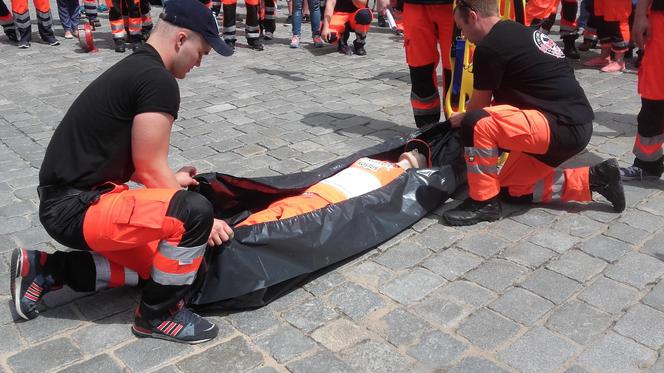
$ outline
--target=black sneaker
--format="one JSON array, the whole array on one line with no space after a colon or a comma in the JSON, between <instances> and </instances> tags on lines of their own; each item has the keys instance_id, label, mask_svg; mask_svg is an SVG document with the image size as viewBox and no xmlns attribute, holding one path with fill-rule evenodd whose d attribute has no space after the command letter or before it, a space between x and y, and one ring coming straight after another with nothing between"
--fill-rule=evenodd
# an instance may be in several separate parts
<instances>
[{"instance_id":1,"label":"black sneaker","mask_svg":"<svg viewBox=\"0 0 664 373\"><path fill-rule=\"evenodd\" d=\"M157 319L149 320L142 318L139 305L135 312L135 319L132 329L133 334L141 338L152 337L182 343L194 344L206 342L215 338L218 334L218 327L212 323L186 308L184 305L184 301L180 301L176 306L172 308L167 316Z\"/></svg>"},{"instance_id":2,"label":"black sneaker","mask_svg":"<svg viewBox=\"0 0 664 373\"><path fill-rule=\"evenodd\" d=\"M377 18L377 26L380 27L388 27L387 21L386 20L384 16L379 14Z\"/></svg>"},{"instance_id":3,"label":"black sneaker","mask_svg":"<svg viewBox=\"0 0 664 373\"><path fill-rule=\"evenodd\" d=\"M292 19L293 21L292 15L288 15L290 16L287 16L285 23L288 24L292 24Z\"/></svg>"},{"instance_id":4,"label":"black sneaker","mask_svg":"<svg viewBox=\"0 0 664 373\"><path fill-rule=\"evenodd\" d=\"M365 56L367 53L364 47L364 44L362 44L354 43L354 49L353 47L354 54L355 54L359 56Z\"/></svg>"},{"instance_id":5,"label":"black sneaker","mask_svg":"<svg viewBox=\"0 0 664 373\"><path fill-rule=\"evenodd\" d=\"M613 207L616 212L620 212L624 211L626 203L620 171L617 160L612 158L589 168L589 175L590 191L598 193L605 197L608 201L612 203Z\"/></svg>"},{"instance_id":6,"label":"black sneaker","mask_svg":"<svg viewBox=\"0 0 664 373\"><path fill-rule=\"evenodd\" d=\"M308 15L303 15L302 20L303 23L309 23L310 21L310 16Z\"/></svg>"},{"instance_id":7,"label":"black sneaker","mask_svg":"<svg viewBox=\"0 0 664 373\"><path fill-rule=\"evenodd\" d=\"M115 51L115 52L119 53L123 53L126 51L125 42L123 39L114 39Z\"/></svg>"},{"instance_id":8,"label":"black sneaker","mask_svg":"<svg viewBox=\"0 0 664 373\"><path fill-rule=\"evenodd\" d=\"M26 49L30 48L30 43L28 42L19 42L18 44L18 48L21 49Z\"/></svg>"},{"instance_id":9,"label":"black sneaker","mask_svg":"<svg viewBox=\"0 0 664 373\"><path fill-rule=\"evenodd\" d=\"M228 39L229 40L224 40L225 43L230 47L234 49L235 49L236 44L236 40L232 40Z\"/></svg>"},{"instance_id":10,"label":"black sneaker","mask_svg":"<svg viewBox=\"0 0 664 373\"><path fill-rule=\"evenodd\" d=\"M563 39L564 44L563 53L567 58L575 60L579 60L580 58L580 54L575 45L576 36L572 35L567 35L569 36L564 36Z\"/></svg>"},{"instance_id":11,"label":"black sneaker","mask_svg":"<svg viewBox=\"0 0 664 373\"><path fill-rule=\"evenodd\" d=\"M17 248L12 252L10 268L10 290L16 313L22 318L28 320L36 318L39 313L37 306L43 295L50 291L55 289L53 277L44 273L44 267L47 253L38 251L31 251Z\"/></svg>"},{"instance_id":12,"label":"black sneaker","mask_svg":"<svg viewBox=\"0 0 664 373\"><path fill-rule=\"evenodd\" d=\"M347 43L343 42L344 41L339 41L337 49L338 49L338 52L349 56L352 55L352 50Z\"/></svg>"},{"instance_id":13,"label":"black sneaker","mask_svg":"<svg viewBox=\"0 0 664 373\"><path fill-rule=\"evenodd\" d=\"M495 221L501 218L502 209L498 197L495 197L489 200L483 201L475 201L469 197L457 207L444 213L443 216L447 223L454 226L462 226L473 225L483 221Z\"/></svg>"},{"instance_id":14,"label":"black sneaker","mask_svg":"<svg viewBox=\"0 0 664 373\"><path fill-rule=\"evenodd\" d=\"M4 31L9 40L14 42L18 42L17 34L16 34L15 30L11 29L5 29Z\"/></svg>"},{"instance_id":15,"label":"black sneaker","mask_svg":"<svg viewBox=\"0 0 664 373\"><path fill-rule=\"evenodd\" d=\"M620 168L620 176L623 181L639 181L656 180L662 176L657 174L652 174L644 169L637 166L631 166L624 168Z\"/></svg>"},{"instance_id":16,"label":"black sneaker","mask_svg":"<svg viewBox=\"0 0 664 373\"><path fill-rule=\"evenodd\" d=\"M255 50L258 51L262 51L264 50L264 46L263 45L260 41L259 39L253 39L247 41L250 48Z\"/></svg>"}]
</instances>

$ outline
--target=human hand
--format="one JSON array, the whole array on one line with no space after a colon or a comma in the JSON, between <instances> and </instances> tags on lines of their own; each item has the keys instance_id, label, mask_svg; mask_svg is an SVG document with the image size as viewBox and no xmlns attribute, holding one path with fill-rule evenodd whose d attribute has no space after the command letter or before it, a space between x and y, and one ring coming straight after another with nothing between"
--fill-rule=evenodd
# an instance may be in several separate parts
<instances>
[{"instance_id":1,"label":"human hand","mask_svg":"<svg viewBox=\"0 0 664 373\"><path fill-rule=\"evenodd\" d=\"M452 128L459 128L463 119L465 115L465 113L455 113L450 116L449 121Z\"/></svg>"},{"instance_id":2,"label":"human hand","mask_svg":"<svg viewBox=\"0 0 664 373\"><path fill-rule=\"evenodd\" d=\"M644 49L645 45L647 41L650 36L650 23L646 15L642 16L636 16L634 20L632 31L631 31L633 39L640 49Z\"/></svg>"},{"instance_id":3,"label":"human hand","mask_svg":"<svg viewBox=\"0 0 664 373\"><path fill-rule=\"evenodd\" d=\"M329 43L330 32L329 27L326 23L322 28L321 33L321 37L324 41Z\"/></svg>"},{"instance_id":4,"label":"human hand","mask_svg":"<svg viewBox=\"0 0 664 373\"><path fill-rule=\"evenodd\" d=\"M178 170L175 174L176 179L179 185L184 188L193 185L197 185L200 183L192 177L197 174L196 168L192 166L184 166Z\"/></svg>"},{"instance_id":5,"label":"human hand","mask_svg":"<svg viewBox=\"0 0 664 373\"><path fill-rule=\"evenodd\" d=\"M223 243L228 241L232 239L234 235L232 228L224 221L219 219L214 219L213 225L208 241L208 245L213 246L219 246Z\"/></svg>"}]
</instances>

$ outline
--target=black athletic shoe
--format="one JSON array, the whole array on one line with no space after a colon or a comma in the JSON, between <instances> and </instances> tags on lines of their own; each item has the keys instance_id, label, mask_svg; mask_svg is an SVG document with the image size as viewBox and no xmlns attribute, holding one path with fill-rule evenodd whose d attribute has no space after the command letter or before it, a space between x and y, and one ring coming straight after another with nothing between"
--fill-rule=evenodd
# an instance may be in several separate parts
<instances>
[{"instance_id":1,"label":"black athletic shoe","mask_svg":"<svg viewBox=\"0 0 664 373\"><path fill-rule=\"evenodd\" d=\"M495 221L501 219L502 209L498 196L486 201L475 201L469 197L467 199L454 209L445 212L443 216L447 223L454 226L462 226L473 225L483 221Z\"/></svg>"},{"instance_id":2,"label":"black athletic shoe","mask_svg":"<svg viewBox=\"0 0 664 373\"><path fill-rule=\"evenodd\" d=\"M620 168L620 176L623 181L641 181L656 180L660 178L662 174L654 174L640 167L636 166L630 166L625 168Z\"/></svg>"},{"instance_id":3,"label":"black athletic shoe","mask_svg":"<svg viewBox=\"0 0 664 373\"><path fill-rule=\"evenodd\" d=\"M14 42L18 42L17 34L16 34L15 30L11 29L5 29L4 31L9 40Z\"/></svg>"},{"instance_id":4,"label":"black athletic shoe","mask_svg":"<svg viewBox=\"0 0 664 373\"><path fill-rule=\"evenodd\" d=\"M115 52L120 53L124 53L126 50L125 43L123 39L114 39L115 51Z\"/></svg>"},{"instance_id":5,"label":"black athletic shoe","mask_svg":"<svg viewBox=\"0 0 664 373\"><path fill-rule=\"evenodd\" d=\"M230 40L224 40L227 45L232 48L235 49L236 44L236 40L232 40L228 39Z\"/></svg>"},{"instance_id":6,"label":"black athletic shoe","mask_svg":"<svg viewBox=\"0 0 664 373\"><path fill-rule=\"evenodd\" d=\"M598 193L605 197L608 201L612 203L613 207L616 212L620 212L624 211L626 203L622 181L620 173L620 169L616 159L612 158L589 168L589 175L590 191Z\"/></svg>"},{"instance_id":7,"label":"black athletic shoe","mask_svg":"<svg viewBox=\"0 0 664 373\"><path fill-rule=\"evenodd\" d=\"M293 15L288 15L290 16L287 16L285 23L288 24L292 24L293 17L291 16Z\"/></svg>"},{"instance_id":8,"label":"black athletic shoe","mask_svg":"<svg viewBox=\"0 0 664 373\"><path fill-rule=\"evenodd\" d=\"M140 306L137 307L135 313L135 319L132 329L133 334L141 338L152 337L182 343L194 344L206 342L215 338L218 334L218 327L212 323L186 308L184 305L184 301L180 301L177 305L170 310L169 314L161 318L149 320L142 317L140 311Z\"/></svg>"},{"instance_id":9,"label":"black athletic shoe","mask_svg":"<svg viewBox=\"0 0 664 373\"><path fill-rule=\"evenodd\" d=\"M367 53L365 49L363 44L354 44L353 53L359 56L365 56Z\"/></svg>"},{"instance_id":10,"label":"black athletic shoe","mask_svg":"<svg viewBox=\"0 0 664 373\"><path fill-rule=\"evenodd\" d=\"M386 20L384 16L379 14L377 18L377 26L380 27L388 27L387 21Z\"/></svg>"},{"instance_id":11,"label":"black athletic shoe","mask_svg":"<svg viewBox=\"0 0 664 373\"><path fill-rule=\"evenodd\" d=\"M263 45L260 41L259 39L253 39L247 41L250 48L255 50L258 51L262 51L264 50L264 46Z\"/></svg>"},{"instance_id":12,"label":"black athletic shoe","mask_svg":"<svg viewBox=\"0 0 664 373\"><path fill-rule=\"evenodd\" d=\"M576 35L572 35L568 36L564 36L563 39L564 45L563 52L566 57L570 59L577 60L581 59L580 58L580 54L575 45Z\"/></svg>"},{"instance_id":13,"label":"black athletic shoe","mask_svg":"<svg viewBox=\"0 0 664 373\"><path fill-rule=\"evenodd\" d=\"M17 315L24 319L28 320L36 318L39 313L37 309L38 304L44 294L56 288L52 276L45 274L44 269L47 253L38 251L31 251L17 248L12 252L10 268L10 291L15 309Z\"/></svg>"}]
</instances>

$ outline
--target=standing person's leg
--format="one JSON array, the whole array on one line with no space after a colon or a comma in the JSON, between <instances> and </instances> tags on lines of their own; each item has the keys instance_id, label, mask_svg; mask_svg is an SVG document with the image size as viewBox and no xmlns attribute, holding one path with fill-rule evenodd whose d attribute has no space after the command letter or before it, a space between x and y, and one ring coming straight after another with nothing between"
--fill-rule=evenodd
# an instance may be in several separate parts
<instances>
[{"instance_id":1,"label":"standing person's leg","mask_svg":"<svg viewBox=\"0 0 664 373\"><path fill-rule=\"evenodd\" d=\"M584 39L582 44L578 48L578 50L583 51L587 51L594 47L597 43L597 32L598 18L595 14L594 7L594 0L582 0L581 5L581 14L580 18L583 18L584 10L587 15L587 21L583 25L583 37ZM580 19L578 22L582 22Z\"/></svg>"},{"instance_id":2,"label":"standing person's leg","mask_svg":"<svg viewBox=\"0 0 664 373\"><path fill-rule=\"evenodd\" d=\"M302 15L303 0L291 0L292 8L292 37L290 43L290 48L299 48L300 46L301 33Z\"/></svg>"},{"instance_id":3,"label":"standing person's leg","mask_svg":"<svg viewBox=\"0 0 664 373\"><path fill-rule=\"evenodd\" d=\"M129 8L128 28L129 32L129 40L131 43L132 49L135 50L143 43L142 30L142 20L140 12L140 0L126 0Z\"/></svg>"},{"instance_id":4,"label":"standing person's leg","mask_svg":"<svg viewBox=\"0 0 664 373\"><path fill-rule=\"evenodd\" d=\"M85 14L88 21L93 27L99 27L102 25L98 19L98 8L96 0L83 0Z\"/></svg>"},{"instance_id":5,"label":"standing person's leg","mask_svg":"<svg viewBox=\"0 0 664 373\"><path fill-rule=\"evenodd\" d=\"M247 40L248 45L253 49L261 52L264 48L259 38L260 34L259 19L259 0L245 0L245 5L247 14L245 22L245 32Z\"/></svg>"},{"instance_id":6,"label":"standing person's leg","mask_svg":"<svg viewBox=\"0 0 664 373\"><path fill-rule=\"evenodd\" d=\"M662 83L664 79L664 34L664 12L651 12L648 17L650 22L649 38L645 42L646 52L638 72L638 91L641 96L642 105L637 118L638 130L633 150L635 158L632 166L622 169L621 174L624 180L637 180L658 179L664 171L664 154L661 147L664 142L664 87Z\"/></svg>"},{"instance_id":7,"label":"standing person's leg","mask_svg":"<svg viewBox=\"0 0 664 373\"><path fill-rule=\"evenodd\" d=\"M73 38L72 32L74 29L72 24L71 15L70 10L71 12L71 1L67 0L57 0L56 3L58 11L58 15L64 31L64 36L67 40Z\"/></svg>"},{"instance_id":8,"label":"standing person's leg","mask_svg":"<svg viewBox=\"0 0 664 373\"><path fill-rule=\"evenodd\" d=\"M60 44L54 34L53 27L53 23L49 0L32 0L34 1L37 18L38 28L39 33L42 40L48 44L52 46L56 46Z\"/></svg>"},{"instance_id":9,"label":"standing person's leg","mask_svg":"<svg viewBox=\"0 0 664 373\"><path fill-rule=\"evenodd\" d=\"M548 18L551 12L552 3L556 0L529 0L526 4L525 12L526 18L526 25L531 27L538 30L544 21L544 20Z\"/></svg>"},{"instance_id":10,"label":"standing person's leg","mask_svg":"<svg viewBox=\"0 0 664 373\"><path fill-rule=\"evenodd\" d=\"M106 0L107 4L109 8L109 21L111 29L112 36L115 47L115 52L121 53L125 53L125 46L126 32L124 23L124 19L122 13L122 0Z\"/></svg>"},{"instance_id":11,"label":"standing person's leg","mask_svg":"<svg viewBox=\"0 0 664 373\"><path fill-rule=\"evenodd\" d=\"M416 125L421 127L427 124L439 122L441 111L441 98L438 90L437 67L439 62L438 43L438 36L435 31L435 25L428 14L431 10L431 6L407 3L404 6L403 18L404 24L404 44L407 63L409 67L411 83L411 92L410 99Z\"/></svg>"},{"instance_id":12,"label":"standing person's leg","mask_svg":"<svg viewBox=\"0 0 664 373\"><path fill-rule=\"evenodd\" d=\"M264 13L265 11L264 21L263 25L265 30L264 34L264 38L268 40L272 39L274 37L274 33L276 29L276 0L265 0L264 7Z\"/></svg>"},{"instance_id":13,"label":"standing person's leg","mask_svg":"<svg viewBox=\"0 0 664 373\"><path fill-rule=\"evenodd\" d=\"M560 35L564 45L563 53L568 58L577 60L581 57L576 47L575 42L578 37L578 33L576 21L576 16L578 8L577 0L563 0L562 3L560 27Z\"/></svg>"},{"instance_id":14,"label":"standing person's leg","mask_svg":"<svg viewBox=\"0 0 664 373\"><path fill-rule=\"evenodd\" d=\"M147 40L153 28L153 21L150 13L151 9L151 6L148 0L140 0L140 4L141 24L142 24L141 31L142 36L144 40Z\"/></svg>"},{"instance_id":15,"label":"standing person's leg","mask_svg":"<svg viewBox=\"0 0 664 373\"><path fill-rule=\"evenodd\" d=\"M605 19L608 30L607 30L610 40L610 46L613 56L610 63L601 69L602 72L608 72L613 73L625 71L625 65L624 58L625 54L628 50L631 37L629 23L629 19L632 9L631 0L612 0L610 10L605 10Z\"/></svg>"},{"instance_id":16,"label":"standing person's leg","mask_svg":"<svg viewBox=\"0 0 664 373\"><path fill-rule=\"evenodd\" d=\"M13 17L16 28L17 39L19 48L29 48L30 46L32 29L31 26L31 21L28 6L28 0L12 0L11 2Z\"/></svg>"},{"instance_id":17,"label":"standing person's leg","mask_svg":"<svg viewBox=\"0 0 664 373\"><path fill-rule=\"evenodd\" d=\"M309 12L311 19L311 28L314 47L319 48L323 47L323 43L321 37L321 15L319 3L319 0L307 0L309 7Z\"/></svg>"},{"instance_id":18,"label":"standing person's leg","mask_svg":"<svg viewBox=\"0 0 664 373\"><path fill-rule=\"evenodd\" d=\"M237 0L222 0L223 6L223 17L222 36L225 42L229 45L234 48L236 41L236 20L237 4Z\"/></svg>"}]
</instances>

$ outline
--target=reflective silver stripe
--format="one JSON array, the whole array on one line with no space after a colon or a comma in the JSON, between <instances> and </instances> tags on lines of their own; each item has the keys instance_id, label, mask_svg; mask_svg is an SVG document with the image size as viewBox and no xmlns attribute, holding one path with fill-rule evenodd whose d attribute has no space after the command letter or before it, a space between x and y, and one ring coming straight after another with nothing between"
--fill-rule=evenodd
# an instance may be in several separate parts
<instances>
[{"instance_id":1,"label":"reflective silver stripe","mask_svg":"<svg viewBox=\"0 0 664 373\"><path fill-rule=\"evenodd\" d=\"M189 273L181 274L172 274L161 271L153 266L151 272L151 277L153 281L163 285L188 285L192 284L196 276L197 271L193 271Z\"/></svg>"},{"instance_id":2,"label":"reflective silver stripe","mask_svg":"<svg viewBox=\"0 0 664 373\"><path fill-rule=\"evenodd\" d=\"M196 247L182 247L174 246L165 241L161 241L158 246L159 252L164 256L172 260L191 263L195 259L203 256L205 250L207 246L207 243L201 245Z\"/></svg>"},{"instance_id":3,"label":"reflective silver stripe","mask_svg":"<svg viewBox=\"0 0 664 373\"><path fill-rule=\"evenodd\" d=\"M110 264L108 259L97 253L91 253L95 266L96 273L95 290L100 290L108 288L110 280L111 274Z\"/></svg>"},{"instance_id":4,"label":"reflective silver stripe","mask_svg":"<svg viewBox=\"0 0 664 373\"><path fill-rule=\"evenodd\" d=\"M552 190L552 197L551 195L552 200L559 200L562 198L562 194L565 180L564 177L564 173L562 169L558 168L554 171Z\"/></svg>"},{"instance_id":5,"label":"reflective silver stripe","mask_svg":"<svg viewBox=\"0 0 664 373\"><path fill-rule=\"evenodd\" d=\"M245 32L246 34L247 39L255 39L259 37L261 35L257 32Z\"/></svg>"},{"instance_id":6,"label":"reflective silver stripe","mask_svg":"<svg viewBox=\"0 0 664 373\"><path fill-rule=\"evenodd\" d=\"M223 38L225 42L234 41L236 41L236 39L235 35L228 35L224 34L223 36L224 36Z\"/></svg>"},{"instance_id":7,"label":"reflective silver stripe","mask_svg":"<svg viewBox=\"0 0 664 373\"><path fill-rule=\"evenodd\" d=\"M111 24L111 29L112 31L125 30L124 25L116 24Z\"/></svg>"},{"instance_id":8,"label":"reflective silver stripe","mask_svg":"<svg viewBox=\"0 0 664 373\"><path fill-rule=\"evenodd\" d=\"M113 33L112 37L114 38L112 39L124 39L126 37L126 33L123 29L123 31L118 33Z\"/></svg>"},{"instance_id":9,"label":"reflective silver stripe","mask_svg":"<svg viewBox=\"0 0 664 373\"><path fill-rule=\"evenodd\" d=\"M483 174L495 176L498 172L498 168L497 165L483 165L473 164L471 165L467 165L467 171L468 173L479 174Z\"/></svg>"},{"instance_id":10,"label":"reflective silver stripe","mask_svg":"<svg viewBox=\"0 0 664 373\"><path fill-rule=\"evenodd\" d=\"M137 30L130 30L129 34L132 35L141 35L141 30L139 29Z\"/></svg>"},{"instance_id":11,"label":"reflective silver stripe","mask_svg":"<svg viewBox=\"0 0 664 373\"><path fill-rule=\"evenodd\" d=\"M419 109L413 108L413 111L414 115L424 115L439 114L440 112L440 106L435 107L430 109Z\"/></svg>"},{"instance_id":12,"label":"reflective silver stripe","mask_svg":"<svg viewBox=\"0 0 664 373\"><path fill-rule=\"evenodd\" d=\"M124 269L124 285L129 286L136 286L138 283L138 273L126 267Z\"/></svg>"},{"instance_id":13,"label":"reflective silver stripe","mask_svg":"<svg viewBox=\"0 0 664 373\"><path fill-rule=\"evenodd\" d=\"M472 156L476 156L482 158L489 158L498 157L499 155L499 150L496 148L483 148L469 147L465 147L465 155L470 157Z\"/></svg>"},{"instance_id":14,"label":"reflective silver stripe","mask_svg":"<svg viewBox=\"0 0 664 373\"><path fill-rule=\"evenodd\" d=\"M15 21L16 20L29 20L30 18L30 17L29 13L25 12L27 13L20 13L22 14L17 13L13 13Z\"/></svg>"},{"instance_id":15,"label":"reflective silver stripe","mask_svg":"<svg viewBox=\"0 0 664 373\"><path fill-rule=\"evenodd\" d=\"M440 96L437 90L434 94L428 97L422 98L412 92L411 93L410 99L416 101L424 103L427 103L440 100Z\"/></svg>"},{"instance_id":16,"label":"reflective silver stripe","mask_svg":"<svg viewBox=\"0 0 664 373\"><path fill-rule=\"evenodd\" d=\"M259 30L259 26L251 26L247 25L246 27L245 25L245 31L251 32L252 31L258 32Z\"/></svg>"},{"instance_id":17,"label":"reflective silver stripe","mask_svg":"<svg viewBox=\"0 0 664 373\"><path fill-rule=\"evenodd\" d=\"M533 202L542 202L544 185L544 182L545 181L541 180L536 183L535 184L533 188Z\"/></svg>"},{"instance_id":18,"label":"reflective silver stripe","mask_svg":"<svg viewBox=\"0 0 664 373\"><path fill-rule=\"evenodd\" d=\"M47 27L52 26L53 22L50 19L45 21L40 19L38 21L42 26Z\"/></svg>"},{"instance_id":19,"label":"reflective silver stripe","mask_svg":"<svg viewBox=\"0 0 664 373\"><path fill-rule=\"evenodd\" d=\"M264 17L264 19L269 20L274 20L276 19L275 15L271 14L266 14Z\"/></svg>"},{"instance_id":20,"label":"reflective silver stripe","mask_svg":"<svg viewBox=\"0 0 664 373\"><path fill-rule=\"evenodd\" d=\"M640 143L647 146L657 145L658 144L660 145L664 144L664 134L662 134L652 137L645 137L637 134Z\"/></svg>"},{"instance_id":21,"label":"reflective silver stripe","mask_svg":"<svg viewBox=\"0 0 664 373\"><path fill-rule=\"evenodd\" d=\"M264 8L266 13L270 12L271 13L272 13L276 10L275 9L274 7L266 7Z\"/></svg>"},{"instance_id":22,"label":"reflective silver stripe","mask_svg":"<svg viewBox=\"0 0 664 373\"><path fill-rule=\"evenodd\" d=\"M633 154L639 159L643 161L655 161L659 159L664 154L661 147L658 150L653 153L648 153L642 152L639 148L635 146L633 150Z\"/></svg>"},{"instance_id":23,"label":"reflective silver stripe","mask_svg":"<svg viewBox=\"0 0 664 373\"><path fill-rule=\"evenodd\" d=\"M43 12L37 11L36 14L38 17L45 18L49 18L51 17L51 13L50 11L46 12Z\"/></svg>"},{"instance_id":24,"label":"reflective silver stripe","mask_svg":"<svg viewBox=\"0 0 664 373\"><path fill-rule=\"evenodd\" d=\"M228 27L223 27L222 30L223 33L235 33L236 31L236 26L230 26Z\"/></svg>"}]
</instances>

